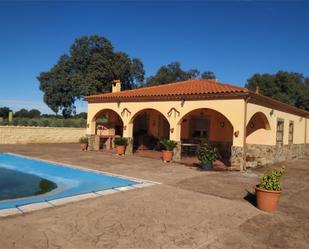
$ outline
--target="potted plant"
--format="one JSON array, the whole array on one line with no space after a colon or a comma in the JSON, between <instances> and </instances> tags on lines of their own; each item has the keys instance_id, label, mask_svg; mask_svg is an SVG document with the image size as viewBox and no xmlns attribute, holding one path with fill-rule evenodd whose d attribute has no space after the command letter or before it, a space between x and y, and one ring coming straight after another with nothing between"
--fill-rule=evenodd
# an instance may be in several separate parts
<instances>
[{"instance_id":1,"label":"potted plant","mask_svg":"<svg viewBox=\"0 0 309 249\"><path fill-rule=\"evenodd\" d=\"M280 197L282 191L281 186L281 178L284 173L285 169L283 166L281 169L276 169L270 170L264 173L260 180L260 184L255 187L256 196L257 208L264 211L269 212L274 212L278 209Z\"/></svg>"},{"instance_id":2,"label":"potted plant","mask_svg":"<svg viewBox=\"0 0 309 249\"><path fill-rule=\"evenodd\" d=\"M83 151L87 150L88 146L88 138L85 136L84 136L79 139L80 147L81 151Z\"/></svg>"},{"instance_id":3,"label":"potted plant","mask_svg":"<svg viewBox=\"0 0 309 249\"><path fill-rule=\"evenodd\" d=\"M125 150L128 142L127 138L121 137L115 137L114 141L115 147L115 151L117 155L123 155L125 154Z\"/></svg>"},{"instance_id":4,"label":"potted plant","mask_svg":"<svg viewBox=\"0 0 309 249\"><path fill-rule=\"evenodd\" d=\"M201 165L202 169L211 169L213 166L213 162L218 159L220 158L220 156L216 148L212 148L210 145L206 144L202 146L202 147L198 149L197 153L197 157L200 162L200 167Z\"/></svg>"},{"instance_id":5,"label":"potted plant","mask_svg":"<svg viewBox=\"0 0 309 249\"><path fill-rule=\"evenodd\" d=\"M165 139L165 140L160 141L160 144L163 146L164 150L162 150L162 158L164 162L168 162L172 161L173 153L173 149L177 146L177 142L172 140Z\"/></svg>"}]
</instances>

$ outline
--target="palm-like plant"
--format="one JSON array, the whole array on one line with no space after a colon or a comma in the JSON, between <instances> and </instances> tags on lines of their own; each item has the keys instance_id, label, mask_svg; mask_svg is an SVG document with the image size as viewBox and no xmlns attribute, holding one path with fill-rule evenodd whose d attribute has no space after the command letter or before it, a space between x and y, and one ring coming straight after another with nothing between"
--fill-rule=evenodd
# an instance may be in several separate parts
<instances>
[{"instance_id":1,"label":"palm-like plant","mask_svg":"<svg viewBox=\"0 0 309 249\"><path fill-rule=\"evenodd\" d=\"M172 151L177 145L177 142L172 140L165 139L161 141L160 140L160 144L164 147L164 149L168 151Z\"/></svg>"}]
</instances>

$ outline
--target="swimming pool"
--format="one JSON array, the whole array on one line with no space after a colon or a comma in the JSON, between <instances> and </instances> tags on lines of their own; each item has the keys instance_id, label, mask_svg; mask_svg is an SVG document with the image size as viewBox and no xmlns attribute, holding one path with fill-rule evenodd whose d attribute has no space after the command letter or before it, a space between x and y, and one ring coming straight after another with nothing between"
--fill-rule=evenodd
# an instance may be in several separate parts
<instances>
[{"instance_id":1,"label":"swimming pool","mask_svg":"<svg viewBox=\"0 0 309 249\"><path fill-rule=\"evenodd\" d=\"M23 198L9 199L0 201L0 209L16 208L17 207L29 204L47 202L58 199L89 193L93 193L99 191L140 184L140 182L122 177L109 175L84 169L75 168L59 164L37 160L15 155L0 153L0 168L11 171L16 171L16 173L23 173L34 176L33 178L37 177L48 180L56 184L58 187L45 194L32 196Z\"/></svg>"},{"instance_id":2,"label":"swimming pool","mask_svg":"<svg viewBox=\"0 0 309 249\"><path fill-rule=\"evenodd\" d=\"M30 196L43 194L51 191L56 188L57 188L57 184L48 180L32 174L25 173L18 171L4 168L0 166L0 201L4 200L20 198L26 197Z\"/></svg>"}]
</instances>

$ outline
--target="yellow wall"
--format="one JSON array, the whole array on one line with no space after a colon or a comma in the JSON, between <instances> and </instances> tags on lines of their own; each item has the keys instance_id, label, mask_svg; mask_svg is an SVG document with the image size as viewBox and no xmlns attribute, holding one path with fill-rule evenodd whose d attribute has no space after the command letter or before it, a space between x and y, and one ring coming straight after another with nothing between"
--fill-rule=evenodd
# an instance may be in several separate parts
<instances>
[{"instance_id":1,"label":"yellow wall","mask_svg":"<svg viewBox=\"0 0 309 249\"><path fill-rule=\"evenodd\" d=\"M86 128L76 128L54 127L32 127L10 126L0 126L0 144L17 144L40 143L77 143L80 137L84 136L86 133Z\"/></svg>"},{"instance_id":2,"label":"yellow wall","mask_svg":"<svg viewBox=\"0 0 309 249\"><path fill-rule=\"evenodd\" d=\"M309 143L309 119L307 119L307 140L306 141L308 145Z\"/></svg>"},{"instance_id":3,"label":"yellow wall","mask_svg":"<svg viewBox=\"0 0 309 249\"><path fill-rule=\"evenodd\" d=\"M209 140L212 141L218 141L231 142L233 139L233 128L229 121L229 120L219 113L210 109L199 109L194 111L193 111L186 115L183 119L187 120L186 121L181 123L181 139L187 139L191 138L191 131L190 133L192 119L196 118L200 118L202 117L207 118L210 122L209 133ZM224 122L222 123L223 127L221 127L221 122Z\"/></svg>"},{"instance_id":4,"label":"yellow wall","mask_svg":"<svg viewBox=\"0 0 309 249\"><path fill-rule=\"evenodd\" d=\"M265 107L258 105L249 103L247 112L248 114L247 119L249 124L250 119L256 112L260 112L264 113L268 120L270 126L270 130L261 129L253 133L247 137L247 144L259 144L272 145L276 145L276 128L278 119L284 119L284 144L287 145L288 143L289 121L294 121L294 129L293 144L303 144L305 141L305 118L295 115L276 110L271 111L273 109Z\"/></svg>"},{"instance_id":5,"label":"yellow wall","mask_svg":"<svg viewBox=\"0 0 309 249\"><path fill-rule=\"evenodd\" d=\"M170 139L180 142L181 136L181 122L185 115L194 110L202 108L207 108L215 110L225 116L231 123L234 133L238 131L239 133L238 137L233 136L233 145L243 147L244 125L244 111L245 105L243 99L236 99L232 100L196 100L181 102L183 101L169 101L147 102L131 102L111 103L92 103L88 104L88 122L87 134L94 134L95 128L94 116L101 110L108 109L114 110L122 119L124 127L123 137L132 137L133 133L133 121L136 115L141 111L147 109L154 109L160 112L168 121L170 125ZM247 104L247 125L251 118L255 113L260 112L264 113L269 123L270 130L260 129L247 136L247 144L253 144L276 145L276 126L278 118L285 120L284 127L284 144L288 144L288 129L289 121L294 121L294 144L301 144L305 142L305 119L295 115L275 110L272 112L273 109L250 103ZM309 121L307 121L307 143L309 140ZM156 132L158 128L155 126Z\"/></svg>"},{"instance_id":6,"label":"yellow wall","mask_svg":"<svg viewBox=\"0 0 309 249\"><path fill-rule=\"evenodd\" d=\"M95 125L94 116L100 111L104 109L111 109L118 113L121 117L125 128L123 136L126 137L132 137L133 131L133 124L134 116L143 109L154 109L162 113L168 121L170 125L170 139L177 141L180 141L181 133L181 120L187 113L200 108L207 108L215 110L224 115L232 124L234 131L239 131L239 137L233 137L233 144L236 146L243 146L243 131L244 109L244 101L240 99L236 99L234 100L203 100L185 101L183 104L182 101L172 101L150 102L131 102L111 103L92 103L88 104L88 122L87 134L94 134ZM173 108L177 111L171 110Z\"/></svg>"}]
</instances>

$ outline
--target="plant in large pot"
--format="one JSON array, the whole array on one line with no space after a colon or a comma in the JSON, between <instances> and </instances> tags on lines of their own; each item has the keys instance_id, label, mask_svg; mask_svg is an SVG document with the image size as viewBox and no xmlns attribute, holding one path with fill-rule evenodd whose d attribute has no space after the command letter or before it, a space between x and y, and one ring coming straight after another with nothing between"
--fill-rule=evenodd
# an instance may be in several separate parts
<instances>
[{"instance_id":1,"label":"plant in large pot","mask_svg":"<svg viewBox=\"0 0 309 249\"><path fill-rule=\"evenodd\" d=\"M256 196L257 208L264 211L269 212L273 212L277 211L279 204L280 196L282 191L281 184L281 179L284 173L285 169L283 166L281 169L276 169L270 170L264 173L260 180L260 184L255 187Z\"/></svg>"},{"instance_id":2,"label":"plant in large pot","mask_svg":"<svg viewBox=\"0 0 309 249\"><path fill-rule=\"evenodd\" d=\"M128 143L128 139L123 137L115 137L114 142L115 146L115 150L116 154L120 155L124 155L125 154L125 150Z\"/></svg>"},{"instance_id":3,"label":"plant in large pot","mask_svg":"<svg viewBox=\"0 0 309 249\"><path fill-rule=\"evenodd\" d=\"M81 151L83 151L87 150L88 146L88 138L85 136L84 136L79 139L80 147Z\"/></svg>"},{"instance_id":4,"label":"plant in large pot","mask_svg":"<svg viewBox=\"0 0 309 249\"><path fill-rule=\"evenodd\" d=\"M210 145L206 144L199 148L196 154L199 161L200 161L200 165L202 169L212 169L214 161L220 158L220 155L217 149L218 148L212 148Z\"/></svg>"},{"instance_id":5,"label":"plant in large pot","mask_svg":"<svg viewBox=\"0 0 309 249\"><path fill-rule=\"evenodd\" d=\"M162 158L164 162L168 162L172 161L173 153L173 149L177 146L177 142L172 140L165 139L165 140L160 141L160 144L163 146L164 150L162 150Z\"/></svg>"}]
</instances>

